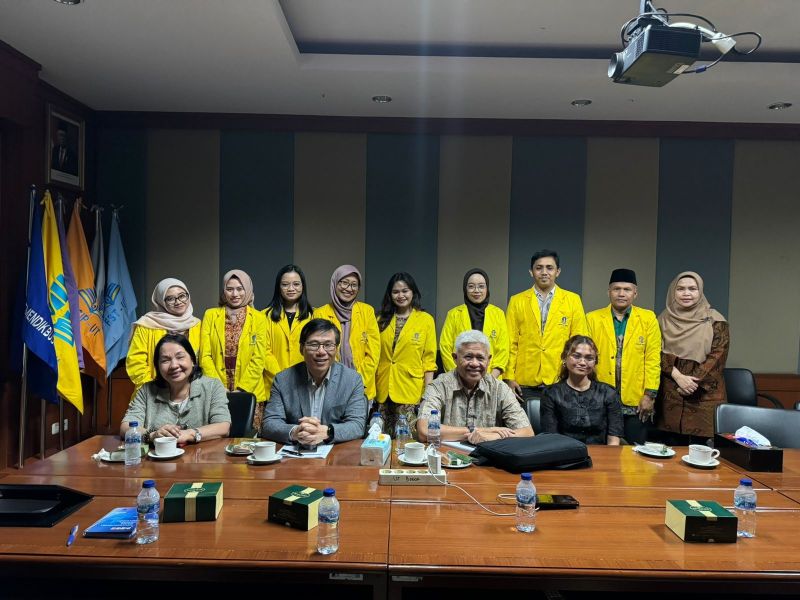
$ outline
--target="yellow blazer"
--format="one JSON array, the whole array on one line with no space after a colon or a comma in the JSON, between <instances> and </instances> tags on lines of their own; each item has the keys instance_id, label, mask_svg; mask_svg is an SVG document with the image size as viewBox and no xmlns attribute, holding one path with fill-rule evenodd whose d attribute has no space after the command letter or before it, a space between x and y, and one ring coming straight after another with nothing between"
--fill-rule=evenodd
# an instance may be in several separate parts
<instances>
[{"instance_id":1,"label":"yellow blazer","mask_svg":"<svg viewBox=\"0 0 800 600\"><path fill-rule=\"evenodd\" d=\"M561 364L561 357L566 341L574 335L584 335L588 333L584 311L580 297L576 294L556 286L544 332L541 328L541 313L537 299L532 288L511 297L506 313L509 338L509 362L504 377L525 386L550 385L557 380Z\"/></svg>"},{"instance_id":2,"label":"yellow blazer","mask_svg":"<svg viewBox=\"0 0 800 600\"><path fill-rule=\"evenodd\" d=\"M168 331L161 329L156 329L135 325L133 331L126 360L126 372L137 390L146 383L155 379L156 375L156 367L153 361L155 346ZM188 330L187 337L199 360L201 340L201 323L199 322Z\"/></svg>"},{"instance_id":3,"label":"yellow blazer","mask_svg":"<svg viewBox=\"0 0 800 600\"><path fill-rule=\"evenodd\" d=\"M264 401L266 397L263 373L264 369L266 324L264 314L248 305L247 313L239 341L238 348L234 387L254 394L258 401ZM200 366L206 376L217 378L228 388L224 362L225 342L225 307L207 309L202 321Z\"/></svg>"},{"instance_id":4,"label":"yellow blazer","mask_svg":"<svg viewBox=\"0 0 800 600\"><path fill-rule=\"evenodd\" d=\"M291 326L283 310L280 321L274 322L270 316L271 309L265 309L263 312L266 322L265 360L264 373L264 382L267 400L269 398L272 382L277 373L304 360L299 341L302 327L312 319L311 314L304 320L294 319Z\"/></svg>"},{"instance_id":5,"label":"yellow blazer","mask_svg":"<svg viewBox=\"0 0 800 600\"><path fill-rule=\"evenodd\" d=\"M400 332L397 342L393 349L396 327L396 315L380 334L381 348L376 380L377 390L377 400L382 403L388 398L398 404L418 404L424 389L424 372L436 372L436 333L434 319L424 311L413 310L411 314Z\"/></svg>"},{"instance_id":6,"label":"yellow blazer","mask_svg":"<svg viewBox=\"0 0 800 600\"><path fill-rule=\"evenodd\" d=\"M504 372L507 367L509 355L509 343L506 317L503 310L492 304L486 306L483 329L483 333L490 339L492 359L489 369L497 368ZM452 371L456 366L453 358L455 339L460 333L472 329L468 310L466 303L452 308L448 313L440 335L439 348L443 366L445 371Z\"/></svg>"},{"instance_id":7,"label":"yellow blazer","mask_svg":"<svg viewBox=\"0 0 800 600\"><path fill-rule=\"evenodd\" d=\"M629 315L622 348L621 399L624 404L637 407L646 389L658 390L660 382L661 352L661 333L655 313L649 310L633 306ZM609 306L588 313L586 317L590 335L598 348L598 361L596 368L598 380L616 387L616 362L617 346L611 306Z\"/></svg>"},{"instance_id":8,"label":"yellow blazer","mask_svg":"<svg viewBox=\"0 0 800 600\"><path fill-rule=\"evenodd\" d=\"M375 399L376 391L375 377L380 353L380 335L374 310L371 306L361 302L355 302L352 309L350 344L356 371L362 376L367 399ZM313 318L321 318L329 320L337 326L341 333L341 325L335 312L333 305L329 303L314 310Z\"/></svg>"}]
</instances>

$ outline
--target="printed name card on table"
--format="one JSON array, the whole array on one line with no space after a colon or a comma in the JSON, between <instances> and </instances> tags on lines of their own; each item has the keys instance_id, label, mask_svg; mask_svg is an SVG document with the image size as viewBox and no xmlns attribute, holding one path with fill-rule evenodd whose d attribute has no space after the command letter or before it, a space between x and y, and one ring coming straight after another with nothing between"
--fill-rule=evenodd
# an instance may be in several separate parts
<instances>
[{"instance_id":1,"label":"printed name card on table","mask_svg":"<svg viewBox=\"0 0 800 600\"><path fill-rule=\"evenodd\" d=\"M211 521L216 520L223 506L223 482L179 482L172 485L164 499L163 522Z\"/></svg>"},{"instance_id":2,"label":"printed name card on table","mask_svg":"<svg viewBox=\"0 0 800 600\"><path fill-rule=\"evenodd\" d=\"M686 542L709 542L726 543L737 542L737 517L718 503L714 501L704 500L667 500L666 505L665 525Z\"/></svg>"},{"instance_id":3,"label":"printed name card on table","mask_svg":"<svg viewBox=\"0 0 800 600\"><path fill-rule=\"evenodd\" d=\"M323 495L321 491L314 488L301 485L291 485L281 490L276 492L269 497L267 511L268 521L307 531L318 525L318 507Z\"/></svg>"}]
</instances>

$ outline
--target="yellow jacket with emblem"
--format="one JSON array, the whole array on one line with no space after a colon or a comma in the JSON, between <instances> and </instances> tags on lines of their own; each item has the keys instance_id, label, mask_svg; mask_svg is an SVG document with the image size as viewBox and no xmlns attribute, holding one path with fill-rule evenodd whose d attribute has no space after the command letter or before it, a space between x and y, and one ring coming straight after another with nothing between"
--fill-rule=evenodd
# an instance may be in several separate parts
<instances>
[{"instance_id":1,"label":"yellow jacket with emblem","mask_svg":"<svg viewBox=\"0 0 800 600\"><path fill-rule=\"evenodd\" d=\"M375 378L380 352L380 334L374 310L371 306L361 302L354 302L352 309L350 336L350 347L352 352L355 370L362 376L366 396L369 400L375 398L376 392ZM337 326L341 333L341 325L335 312L333 305L329 303L314 310L313 318L321 318L329 320Z\"/></svg>"},{"instance_id":2,"label":"yellow jacket with emblem","mask_svg":"<svg viewBox=\"0 0 800 600\"><path fill-rule=\"evenodd\" d=\"M254 394L258 401L264 401L266 397L263 374L265 357L265 340L266 324L264 314L249 305L239 341L234 384L234 389L240 389ZM202 321L200 365L205 375L219 379L228 390L229 388L225 368L225 307L207 309Z\"/></svg>"},{"instance_id":3,"label":"yellow jacket with emblem","mask_svg":"<svg viewBox=\"0 0 800 600\"><path fill-rule=\"evenodd\" d=\"M658 390L660 381L661 353L661 334L655 312L632 305L626 328L623 344L621 372L621 399L623 404L637 407L646 389ZM611 305L586 314L590 336L598 347L598 361L596 367L597 379L614 387L616 386L616 365L617 345Z\"/></svg>"},{"instance_id":4,"label":"yellow jacket with emblem","mask_svg":"<svg viewBox=\"0 0 800 600\"><path fill-rule=\"evenodd\" d=\"M304 360L300 345L300 333L304 325L310 321L313 316L309 315L305 320L299 320L296 316L290 327L285 311L281 311L281 318L277 323L271 319L271 309L265 309L263 313L266 319L264 382L267 399L269 398L272 382L277 373Z\"/></svg>"},{"instance_id":5,"label":"yellow jacket with emblem","mask_svg":"<svg viewBox=\"0 0 800 600\"><path fill-rule=\"evenodd\" d=\"M435 323L431 315L423 311L413 310L399 334L396 345L394 343L396 328L396 314L380 335L381 348L376 380L377 390L377 400L382 403L389 398L394 402L400 404L416 404L420 401L424 388L424 373L437 371L436 358L436 336Z\"/></svg>"},{"instance_id":6,"label":"yellow jacket with emblem","mask_svg":"<svg viewBox=\"0 0 800 600\"><path fill-rule=\"evenodd\" d=\"M555 290L549 310L544 333L541 327L541 313L538 301L532 288L511 297L506 313L509 339L509 360L508 367L503 377L524 386L550 385L558 379L561 363L561 355L566 342L571 336L588 334L584 311L580 297L576 294L555 286Z\"/></svg>"},{"instance_id":7,"label":"yellow jacket with emblem","mask_svg":"<svg viewBox=\"0 0 800 600\"><path fill-rule=\"evenodd\" d=\"M488 370L496 368L505 372L507 367L509 356L509 343L506 316L502 309L492 304L488 304L485 311L483 333L490 339L492 359ZM450 371L457 367L453 358L455 339L459 334L472 329L468 308L465 303L453 308L448 312L440 335L439 348L444 371Z\"/></svg>"},{"instance_id":8,"label":"yellow jacket with emblem","mask_svg":"<svg viewBox=\"0 0 800 600\"><path fill-rule=\"evenodd\" d=\"M126 360L126 372L137 390L146 383L155 379L156 375L156 366L153 362L155 347L162 337L167 334L166 330L135 325L132 335ZM201 323L199 322L187 331L187 337L199 360L201 336Z\"/></svg>"}]
</instances>

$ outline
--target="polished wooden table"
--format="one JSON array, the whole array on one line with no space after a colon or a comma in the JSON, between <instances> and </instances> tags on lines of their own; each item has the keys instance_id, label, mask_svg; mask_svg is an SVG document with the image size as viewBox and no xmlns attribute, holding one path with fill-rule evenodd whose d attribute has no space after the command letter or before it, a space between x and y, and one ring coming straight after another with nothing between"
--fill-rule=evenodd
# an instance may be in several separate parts
<instances>
[{"instance_id":1,"label":"polished wooden table","mask_svg":"<svg viewBox=\"0 0 800 600\"><path fill-rule=\"evenodd\" d=\"M53 578L87 577L143 579L141 567L146 564L146 579L217 582L269 580L276 590L292 591L298 583L308 586L348 582L350 596L402 598L435 588L470 589L506 587L572 590L649 590L656 582L663 591L711 591L732 586L740 593L800 593L800 501L800 490L770 486L800 477L800 451L786 451L784 474L752 474L759 497L758 537L733 544L685 544L664 526L664 504L670 498L714 499L729 508L742 471L724 460L717 469L695 469L678 460L685 448L669 459L655 459L635 454L630 447L590 446L594 465L590 470L534 472L538 492L572 494L582 503L578 510L539 512L536 533L526 536L514 530L514 516L494 517L480 508L459 488L448 486L379 486L377 468L359 466L359 441L338 445L326 459L286 459L274 465L254 466L224 452L225 439L187 447L185 455L171 461L144 460L137 468L90 459L100 448L117 449L118 438L98 436L20 470L3 470L3 483L57 483L95 495L93 502L50 529L0 528L0 575L35 579L45 566ZM64 547L67 531L77 521L84 529L111 508L132 503L144 479L154 478L163 495L175 481L224 480L225 505L216 523L162 523L159 542L142 548L125 541L79 539L70 549ZM316 531L304 532L265 522L268 495L292 483L335 488L342 504L341 544L339 553L325 557L315 553ZM514 513L514 504L502 502L498 494L513 494L519 476L488 466L446 471L449 480L498 513Z\"/></svg>"}]
</instances>

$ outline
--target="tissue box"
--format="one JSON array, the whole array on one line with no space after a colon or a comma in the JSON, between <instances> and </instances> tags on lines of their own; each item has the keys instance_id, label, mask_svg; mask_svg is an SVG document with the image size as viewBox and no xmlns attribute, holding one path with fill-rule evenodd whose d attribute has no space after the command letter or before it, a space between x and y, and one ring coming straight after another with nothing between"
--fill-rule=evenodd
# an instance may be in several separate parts
<instances>
[{"instance_id":1,"label":"tissue box","mask_svg":"<svg viewBox=\"0 0 800 600\"><path fill-rule=\"evenodd\" d=\"M269 521L307 531L317 526L318 522L318 507L323 495L322 491L301 485L291 485L271 495L268 500L267 517Z\"/></svg>"},{"instance_id":2,"label":"tissue box","mask_svg":"<svg viewBox=\"0 0 800 600\"><path fill-rule=\"evenodd\" d=\"M216 520L223 505L223 482L180 482L172 485L164 498L164 508L162 516L162 522L212 521Z\"/></svg>"},{"instance_id":3,"label":"tissue box","mask_svg":"<svg viewBox=\"0 0 800 600\"><path fill-rule=\"evenodd\" d=\"M731 433L715 434L715 448L719 449L721 457L749 471L762 472L782 472L783 449L775 447L750 447L735 440L735 434Z\"/></svg>"},{"instance_id":4,"label":"tissue box","mask_svg":"<svg viewBox=\"0 0 800 600\"><path fill-rule=\"evenodd\" d=\"M732 543L737 541L737 517L716 502L705 500L667 500L666 507L665 524L685 542L705 542Z\"/></svg>"},{"instance_id":5,"label":"tissue box","mask_svg":"<svg viewBox=\"0 0 800 600\"><path fill-rule=\"evenodd\" d=\"M361 449L360 465L380 466L384 465L391 451L392 442L390 436L386 434L381 434L376 438L368 438L363 441Z\"/></svg>"}]
</instances>

